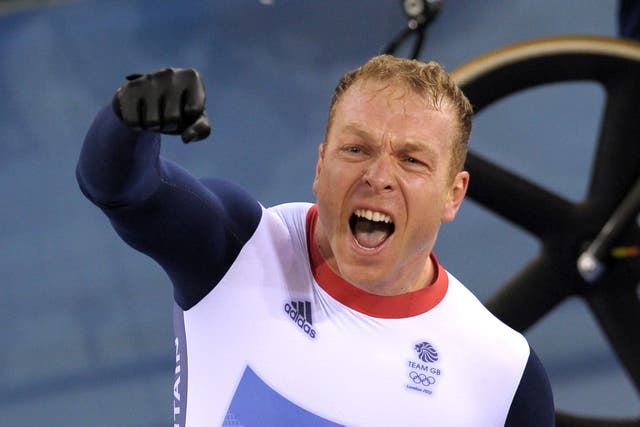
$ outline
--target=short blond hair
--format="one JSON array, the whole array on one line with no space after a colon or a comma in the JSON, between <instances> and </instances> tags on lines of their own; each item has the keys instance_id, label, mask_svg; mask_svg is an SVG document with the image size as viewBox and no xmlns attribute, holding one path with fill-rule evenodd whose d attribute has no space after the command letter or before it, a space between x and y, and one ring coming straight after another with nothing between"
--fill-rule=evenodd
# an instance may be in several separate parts
<instances>
[{"instance_id":1,"label":"short blond hair","mask_svg":"<svg viewBox=\"0 0 640 427\"><path fill-rule=\"evenodd\" d=\"M451 77L440 64L432 61L427 63L415 60L397 58L390 55L379 55L371 59L362 66L345 74L338 82L330 105L326 131L327 136L334 117L337 103L348 89L357 81L368 80L401 84L414 93L422 97L434 108L440 110L445 106L452 109L456 117L459 131L457 137L453 142L451 171L453 175L463 169L466 158L468 142L471 131L473 111L472 105Z\"/></svg>"}]
</instances>

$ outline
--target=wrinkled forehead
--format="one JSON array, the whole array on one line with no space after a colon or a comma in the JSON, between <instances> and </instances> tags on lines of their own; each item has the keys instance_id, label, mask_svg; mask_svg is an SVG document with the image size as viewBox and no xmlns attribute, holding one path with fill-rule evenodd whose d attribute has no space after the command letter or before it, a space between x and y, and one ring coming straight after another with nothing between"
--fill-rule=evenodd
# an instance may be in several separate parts
<instances>
[{"instance_id":1,"label":"wrinkled forehead","mask_svg":"<svg viewBox=\"0 0 640 427\"><path fill-rule=\"evenodd\" d=\"M455 133L455 124L450 110L443 111L433 108L430 103L401 85L391 85L386 82L375 81L358 83L347 90L337 106L336 115L330 130L331 137L341 134L360 134L367 133L381 137L385 135L401 140L409 140L413 141L430 140L437 133L439 138L450 142Z\"/></svg>"},{"instance_id":2,"label":"wrinkled forehead","mask_svg":"<svg viewBox=\"0 0 640 427\"><path fill-rule=\"evenodd\" d=\"M399 101L407 105L410 103L426 108L448 113L454 111L451 100L439 94L427 87L412 85L408 82L399 78L392 78L382 79L374 77L361 77L352 84L343 94L342 98L339 102L346 96L356 93L365 94L372 100L379 96L383 97L390 103Z\"/></svg>"},{"instance_id":3,"label":"wrinkled forehead","mask_svg":"<svg viewBox=\"0 0 640 427\"><path fill-rule=\"evenodd\" d=\"M447 100L440 100L426 90L415 89L405 82L399 79L384 80L368 78L362 78L351 85L342 95L334 107L343 113L347 110L352 111L367 110L376 105L383 105L383 113L394 113L403 112L409 115L420 115L421 110L427 114L431 111L440 111L455 121L455 110L451 102Z\"/></svg>"}]
</instances>

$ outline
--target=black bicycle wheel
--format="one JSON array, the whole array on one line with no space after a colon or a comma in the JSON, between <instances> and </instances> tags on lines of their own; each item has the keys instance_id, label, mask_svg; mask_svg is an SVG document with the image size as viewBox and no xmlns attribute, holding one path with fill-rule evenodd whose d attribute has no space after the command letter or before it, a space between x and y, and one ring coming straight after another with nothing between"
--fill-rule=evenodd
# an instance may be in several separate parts
<instances>
[{"instance_id":1,"label":"black bicycle wheel","mask_svg":"<svg viewBox=\"0 0 640 427\"><path fill-rule=\"evenodd\" d=\"M637 257L624 259L606 259L604 272L592 282L587 282L578 271L577 260L586 245L594 239L640 177L640 43L605 37L559 37L535 40L510 46L482 56L454 71L454 77L474 106L476 113L493 103L514 93L532 87L556 82L586 80L598 83L604 88L606 101L586 198L578 203L573 203L470 151L466 167L473 177L469 190L470 197L503 218L523 228L541 241L541 252L518 273L504 284L486 304L493 313L515 329L523 332L569 296L577 295L585 299L636 389L640 393L640 301L636 292L640 277L640 262ZM557 427L640 426L640 419L600 419L557 413ZM620 244L640 242L640 229L634 221L624 228Z\"/></svg>"}]
</instances>

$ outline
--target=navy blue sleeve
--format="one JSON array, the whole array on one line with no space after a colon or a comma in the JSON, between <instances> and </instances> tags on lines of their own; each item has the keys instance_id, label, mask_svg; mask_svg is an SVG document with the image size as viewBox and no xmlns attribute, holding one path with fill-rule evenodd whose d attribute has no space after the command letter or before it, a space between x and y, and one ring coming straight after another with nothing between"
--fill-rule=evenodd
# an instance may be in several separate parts
<instances>
[{"instance_id":1,"label":"navy blue sleeve","mask_svg":"<svg viewBox=\"0 0 640 427\"><path fill-rule=\"evenodd\" d=\"M555 414L553 398L551 387L546 373L542 364L532 349L530 349L530 354L524 371L517 390L513 400L506 420L505 427L551 427L555 426Z\"/></svg>"},{"instance_id":2,"label":"navy blue sleeve","mask_svg":"<svg viewBox=\"0 0 640 427\"><path fill-rule=\"evenodd\" d=\"M247 192L235 184L219 179L200 181L174 163L160 157L160 138L157 134L126 128L115 116L107 106L98 114L85 139L76 171L77 180L83 193L106 214L117 232L130 246L150 256L159 263L168 274L174 286L174 298L183 311L189 309L210 292L224 275L255 230L261 216L261 206Z\"/></svg>"},{"instance_id":3,"label":"navy blue sleeve","mask_svg":"<svg viewBox=\"0 0 640 427\"><path fill-rule=\"evenodd\" d=\"M640 2L637 0L620 0L618 7L618 34L622 37L636 40L640 40Z\"/></svg>"}]
</instances>

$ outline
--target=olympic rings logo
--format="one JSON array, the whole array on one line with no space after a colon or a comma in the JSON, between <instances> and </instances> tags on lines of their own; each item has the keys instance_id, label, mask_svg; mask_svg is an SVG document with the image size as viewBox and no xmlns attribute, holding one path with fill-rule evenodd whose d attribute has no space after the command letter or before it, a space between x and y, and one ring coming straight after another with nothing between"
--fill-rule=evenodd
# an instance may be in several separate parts
<instances>
[{"instance_id":1,"label":"olympic rings logo","mask_svg":"<svg viewBox=\"0 0 640 427\"><path fill-rule=\"evenodd\" d=\"M424 374L416 372L417 371L411 371L409 374L409 378L416 384L420 384L424 386L428 386L433 385L436 381L434 377L432 376L428 376Z\"/></svg>"}]
</instances>

